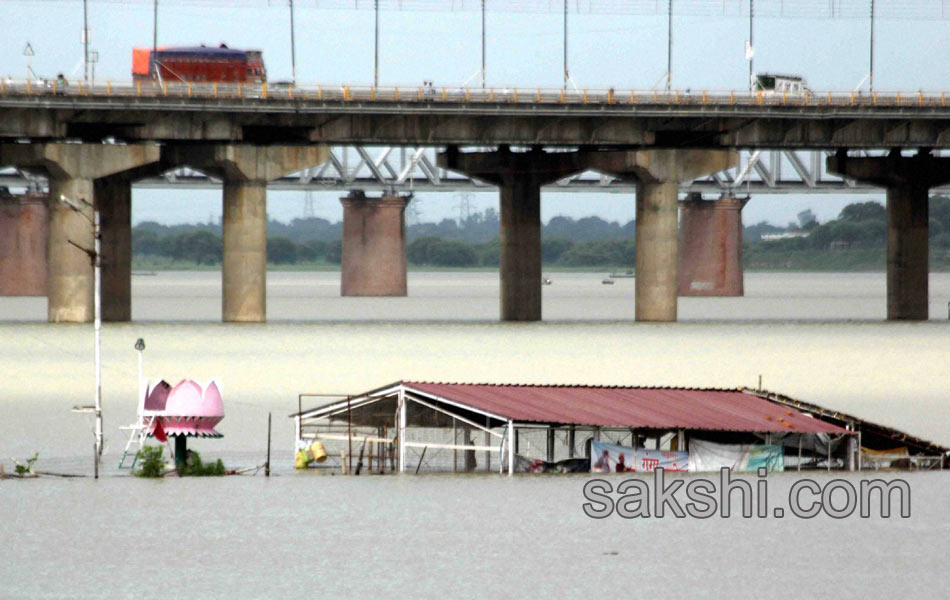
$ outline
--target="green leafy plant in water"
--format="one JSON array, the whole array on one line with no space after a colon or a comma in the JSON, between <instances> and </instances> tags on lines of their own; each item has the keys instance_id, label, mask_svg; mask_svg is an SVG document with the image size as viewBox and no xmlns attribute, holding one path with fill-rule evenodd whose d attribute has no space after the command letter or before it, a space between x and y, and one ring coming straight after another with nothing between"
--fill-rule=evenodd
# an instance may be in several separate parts
<instances>
[{"instance_id":1,"label":"green leafy plant in water","mask_svg":"<svg viewBox=\"0 0 950 600\"><path fill-rule=\"evenodd\" d=\"M26 464L21 464L17 463L15 467L16 474L21 475L25 475L32 474L32 469L34 464L38 458L38 450L31 458L26 461Z\"/></svg>"},{"instance_id":2,"label":"green leafy plant in water","mask_svg":"<svg viewBox=\"0 0 950 600\"><path fill-rule=\"evenodd\" d=\"M179 466L179 476L221 476L225 474L226 470L221 458L213 463L203 464L199 453L191 451L184 466Z\"/></svg>"},{"instance_id":3,"label":"green leafy plant in water","mask_svg":"<svg viewBox=\"0 0 950 600\"><path fill-rule=\"evenodd\" d=\"M149 478L157 478L162 477L165 466L165 462L163 458L163 446L152 446L146 445L136 455L141 467L133 473L137 476Z\"/></svg>"}]
</instances>

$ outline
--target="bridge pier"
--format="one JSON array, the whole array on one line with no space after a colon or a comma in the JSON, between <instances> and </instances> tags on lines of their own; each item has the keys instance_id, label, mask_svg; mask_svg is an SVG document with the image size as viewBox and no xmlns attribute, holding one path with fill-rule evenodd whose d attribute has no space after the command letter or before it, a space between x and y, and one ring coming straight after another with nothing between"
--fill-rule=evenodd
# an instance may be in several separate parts
<instances>
[{"instance_id":1,"label":"bridge pier","mask_svg":"<svg viewBox=\"0 0 950 600\"><path fill-rule=\"evenodd\" d=\"M125 174L95 179L94 194L100 207L101 230L102 306L102 320L109 322L124 322L131 321L131 262L132 258L131 213L132 179Z\"/></svg>"},{"instance_id":2,"label":"bridge pier","mask_svg":"<svg viewBox=\"0 0 950 600\"><path fill-rule=\"evenodd\" d=\"M9 195L0 190L0 296L46 296L47 280L48 200L46 195L28 193L23 195Z\"/></svg>"},{"instance_id":3,"label":"bridge pier","mask_svg":"<svg viewBox=\"0 0 950 600\"><path fill-rule=\"evenodd\" d=\"M138 145L72 144L51 143L47 144L8 144L0 147L0 163L44 171L49 181L49 233L47 245L48 275L47 281L48 317L49 322L90 322L94 317L93 294L94 279L92 263L88 255L74 245L91 250L94 245L92 221L93 211L81 201L82 213L78 213L60 201L61 195L76 201L83 200L99 207L104 223L109 218L109 229L103 228L103 270L111 269L115 262L106 262L106 256L115 257L110 245L116 238L114 227L112 195L96 198L97 181L156 162L159 157L159 147L155 145ZM113 288L103 285L103 308L123 303L123 298L112 298ZM107 273L104 282L114 277Z\"/></svg>"},{"instance_id":4,"label":"bridge pier","mask_svg":"<svg viewBox=\"0 0 950 600\"><path fill-rule=\"evenodd\" d=\"M500 188L500 247L501 321L538 321L542 319L541 224L540 209L541 187L585 169L577 152L547 153L535 148L529 152L511 152L508 147L503 146L494 152L459 153L455 148L439 155L438 165L492 183Z\"/></svg>"},{"instance_id":5,"label":"bridge pier","mask_svg":"<svg viewBox=\"0 0 950 600\"><path fill-rule=\"evenodd\" d=\"M590 168L624 178L631 178L637 180L636 207L636 250L635 317L637 321L673 322L677 320L678 218L678 188L680 183L734 166L737 161L737 154L731 151L711 150L651 150L647 151L616 151L592 152L587 155Z\"/></svg>"},{"instance_id":6,"label":"bridge pier","mask_svg":"<svg viewBox=\"0 0 950 600\"><path fill-rule=\"evenodd\" d=\"M678 296L744 296L744 280L742 258L742 222L741 211L749 199L737 199L734 194L723 194L717 201L704 201L699 193L689 195L680 204L678 287Z\"/></svg>"},{"instance_id":7,"label":"bridge pier","mask_svg":"<svg viewBox=\"0 0 950 600\"><path fill-rule=\"evenodd\" d=\"M929 189L950 182L950 158L934 157L924 150L912 157L903 157L899 150L894 150L886 157L849 157L845 151L828 158L826 164L828 171L847 177L886 188L887 232L886 248L887 258L887 320L928 320L929 314Z\"/></svg>"},{"instance_id":8,"label":"bridge pier","mask_svg":"<svg viewBox=\"0 0 950 600\"><path fill-rule=\"evenodd\" d=\"M222 320L226 322L264 322L266 318L266 245L267 237L266 186L268 181L319 164L325 160L328 151L322 146L196 145L171 147L168 153L168 162L177 165L186 165L205 172L223 181Z\"/></svg>"},{"instance_id":9,"label":"bridge pier","mask_svg":"<svg viewBox=\"0 0 950 600\"><path fill-rule=\"evenodd\" d=\"M341 271L341 296L407 296L407 269L405 223L404 214L410 198L399 196L385 196L378 198L368 198L361 192L352 192L347 196L340 199L343 206L343 229Z\"/></svg>"}]
</instances>

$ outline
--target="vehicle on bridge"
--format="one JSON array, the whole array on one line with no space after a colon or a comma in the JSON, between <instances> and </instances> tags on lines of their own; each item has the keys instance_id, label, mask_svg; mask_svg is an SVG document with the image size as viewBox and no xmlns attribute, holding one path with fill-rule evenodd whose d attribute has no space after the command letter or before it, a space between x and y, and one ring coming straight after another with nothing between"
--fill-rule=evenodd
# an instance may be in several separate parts
<instances>
[{"instance_id":1,"label":"vehicle on bridge","mask_svg":"<svg viewBox=\"0 0 950 600\"><path fill-rule=\"evenodd\" d=\"M224 44L214 47L201 46L183 47L162 47L154 51L150 48L132 48L132 73L134 81L187 82L266 83L266 70L260 50L245 50L230 48Z\"/></svg>"},{"instance_id":2,"label":"vehicle on bridge","mask_svg":"<svg viewBox=\"0 0 950 600\"><path fill-rule=\"evenodd\" d=\"M769 96L778 94L797 95L801 95L808 91L807 85L804 78L800 76L792 75L769 74L764 73L755 75L755 88L756 92L762 92L764 96Z\"/></svg>"}]
</instances>

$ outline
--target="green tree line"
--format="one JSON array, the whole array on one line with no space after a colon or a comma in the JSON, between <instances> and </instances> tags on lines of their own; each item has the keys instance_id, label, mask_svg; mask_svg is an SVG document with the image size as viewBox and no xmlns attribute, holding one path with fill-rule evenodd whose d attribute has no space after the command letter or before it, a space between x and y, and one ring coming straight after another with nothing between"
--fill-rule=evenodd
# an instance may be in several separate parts
<instances>
[{"instance_id":1,"label":"green tree line","mask_svg":"<svg viewBox=\"0 0 950 600\"><path fill-rule=\"evenodd\" d=\"M825 223L810 221L802 227L800 237L762 241L761 235L787 230L763 222L744 228L746 266L788 266L790 255L810 256L810 267L828 261L829 251L854 251L855 257L860 253L863 269L882 261L887 229L885 207L877 201L848 204L836 218ZM622 225L595 217L579 219L555 217L542 227L542 263L549 266L580 267L633 267L635 263L634 222ZM453 220L411 226L407 251L408 263L418 266L451 267L497 267L500 254L497 214L490 209L462 221L462 226ZM133 254L138 257L159 257L167 260L202 265L216 265L221 263L222 247L220 227L212 224L167 226L147 222L133 228ZM277 265L308 264L340 264L342 252L342 226L322 219L299 219L287 225L271 221L267 246L268 262ZM934 257L950 259L950 196L933 196L930 201L929 231ZM861 265L844 262L842 266L862 269ZM485 235L490 229L495 233L491 238ZM315 237L304 240L307 231Z\"/></svg>"}]
</instances>

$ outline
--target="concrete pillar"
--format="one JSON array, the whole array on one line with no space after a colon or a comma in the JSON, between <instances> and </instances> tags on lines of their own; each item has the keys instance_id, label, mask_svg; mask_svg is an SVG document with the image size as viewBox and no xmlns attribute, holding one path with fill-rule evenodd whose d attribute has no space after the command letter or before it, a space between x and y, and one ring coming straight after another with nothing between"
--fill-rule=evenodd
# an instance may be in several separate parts
<instances>
[{"instance_id":1,"label":"concrete pillar","mask_svg":"<svg viewBox=\"0 0 950 600\"><path fill-rule=\"evenodd\" d=\"M226 322L264 322L266 318L266 185L268 181L321 163L329 156L326 146L195 145L170 147L162 158L171 164L186 165L205 172L223 181L222 319Z\"/></svg>"},{"instance_id":2,"label":"concrete pillar","mask_svg":"<svg viewBox=\"0 0 950 600\"><path fill-rule=\"evenodd\" d=\"M459 153L454 147L438 156L438 165L493 184L500 188L500 247L501 321L537 321L542 319L541 285L541 249L540 190L542 186L584 170L580 152L562 152L546 153L537 148L527 152L512 152L504 145L496 152Z\"/></svg>"},{"instance_id":3,"label":"concrete pillar","mask_svg":"<svg viewBox=\"0 0 950 600\"><path fill-rule=\"evenodd\" d=\"M636 296L635 315L637 321L675 321L677 316L677 230L678 182L650 182L640 181L637 185L636 214L636 269L635 290Z\"/></svg>"},{"instance_id":4,"label":"concrete pillar","mask_svg":"<svg viewBox=\"0 0 950 600\"><path fill-rule=\"evenodd\" d=\"M90 322L94 317L93 294L93 267L91 258L83 249L91 250L94 244L92 226L92 210L86 203L102 206L96 199L94 181L138 168L159 161L159 147L155 145L126 145L48 143L50 144L5 144L0 149L0 162L24 168L41 170L47 175L50 187L48 254L48 321L53 322ZM62 196L72 199L82 206L82 213L77 213L59 200Z\"/></svg>"},{"instance_id":5,"label":"concrete pillar","mask_svg":"<svg viewBox=\"0 0 950 600\"><path fill-rule=\"evenodd\" d=\"M340 199L343 206L343 222L341 292L342 296L407 296L407 270L405 224L405 209L410 197L386 196L379 198L368 198L361 192L354 192Z\"/></svg>"},{"instance_id":6,"label":"concrete pillar","mask_svg":"<svg viewBox=\"0 0 950 600\"><path fill-rule=\"evenodd\" d=\"M742 221L741 212L748 199L737 199L734 195L725 194L716 201L703 201L701 194L690 194L680 205L678 292L679 296L743 296L744 290L742 255Z\"/></svg>"},{"instance_id":7,"label":"concrete pillar","mask_svg":"<svg viewBox=\"0 0 950 600\"><path fill-rule=\"evenodd\" d=\"M0 192L0 296L46 296L47 280L47 253L49 213L47 196L36 194L13 195Z\"/></svg>"},{"instance_id":8,"label":"concrete pillar","mask_svg":"<svg viewBox=\"0 0 950 600\"><path fill-rule=\"evenodd\" d=\"M526 176L503 181L500 186L500 233L499 237L500 249L499 263L501 286L501 319L508 321L536 321L542 319L542 287L540 193L541 183L534 177Z\"/></svg>"},{"instance_id":9,"label":"concrete pillar","mask_svg":"<svg viewBox=\"0 0 950 600\"><path fill-rule=\"evenodd\" d=\"M223 320L227 322L262 322L266 320L266 252L267 232L266 183L262 181L238 181L225 179L223 187L223 212L222 307Z\"/></svg>"},{"instance_id":10,"label":"concrete pillar","mask_svg":"<svg viewBox=\"0 0 950 600\"><path fill-rule=\"evenodd\" d=\"M585 159L590 169L637 181L636 216L636 249L635 316L638 321L670 322L677 320L677 279L678 259L677 236L677 204L679 184L703 175L720 171L734 166L738 160L737 154L731 151L711 150L652 150L648 151L608 151L586 153Z\"/></svg>"},{"instance_id":11,"label":"concrete pillar","mask_svg":"<svg viewBox=\"0 0 950 600\"><path fill-rule=\"evenodd\" d=\"M912 157L903 157L897 149L887 156L877 157L849 157L844 150L827 159L827 171L850 178L886 187L887 191L887 320L927 320L929 316L929 225L928 221L929 203L928 193L930 188L950 183L950 158L935 157L923 151Z\"/></svg>"},{"instance_id":12,"label":"concrete pillar","mask_svg":"<svg viewBox=\"0 0 950 600\"><path fill-rule=\"evenodd\" d=\"M889 320L927 320L929 316L929 209L928 186L905 184L888 186L886 195L887 227L886 253L887 259L887 314Z\"/></svg>"},{"instance_id":13,"label":"concrete pillar","mask_svg":"<svg viewBox=\"0 0 950 600\"><path fill-rule=\"evenodd\" d=\"M122 175L96 179L94 186L94 195L100 208L102 257L101 261L102 277L102 321L123 322L131 321L131 267L132 251L131 228L131 208L132 180Z\"/></svg>"}]
</instances>

